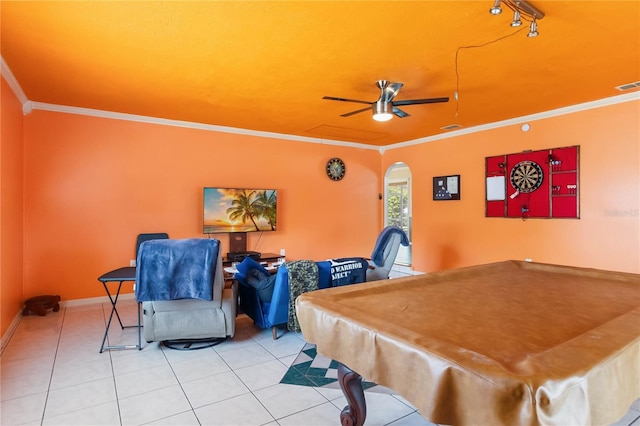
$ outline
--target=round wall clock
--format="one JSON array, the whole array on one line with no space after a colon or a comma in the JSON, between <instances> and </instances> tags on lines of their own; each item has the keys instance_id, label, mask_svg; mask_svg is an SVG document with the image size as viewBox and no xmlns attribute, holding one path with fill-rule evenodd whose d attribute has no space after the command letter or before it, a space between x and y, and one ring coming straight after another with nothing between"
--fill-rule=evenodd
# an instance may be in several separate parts
<instances>
[{"instance_id":1,"label":"round wall clock","mask_svg":"<svg viewBox=\"0 0 640 426\"><path fill-rule=\"evenodd\" d=\"M526 160L517 163L511 171L510 178L511 183L514 188L521 193L529 193L534 191L541 186L543 179L543 172L541 167L533 161Z\"/></svg>"},{"instance_id":2,"label":"round wall clock","mask_svg":"<svg viewBox=\"0 0 640 426\"><path fill-rule=\"evenodd\" d=\"M339 181L344 177L346 170L344 162L339 158L332 158L327 162L326 169L327 176L331 179L335 181Z\"/></svg>"}]
</instances>

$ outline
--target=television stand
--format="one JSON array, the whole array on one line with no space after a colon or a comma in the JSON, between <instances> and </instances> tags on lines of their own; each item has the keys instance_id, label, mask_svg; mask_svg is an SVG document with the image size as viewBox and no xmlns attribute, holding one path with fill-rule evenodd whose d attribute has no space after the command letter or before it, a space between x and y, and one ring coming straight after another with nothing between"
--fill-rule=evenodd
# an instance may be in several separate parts
<instances>
[{"instance_id":1,"label":"television stand","mask_svg":"<svg viewBox=\"0 0 640 426\"><path fill-rule=\"evenodd\" d=\"M231 252L227 253L226 259L229 261L234 262L239 262L243 260L247 257L251 257L255 260L257 260L261 258L261 254L260 252L252 251L239 251L235 252Z\"/></svg>"}]
</instances>

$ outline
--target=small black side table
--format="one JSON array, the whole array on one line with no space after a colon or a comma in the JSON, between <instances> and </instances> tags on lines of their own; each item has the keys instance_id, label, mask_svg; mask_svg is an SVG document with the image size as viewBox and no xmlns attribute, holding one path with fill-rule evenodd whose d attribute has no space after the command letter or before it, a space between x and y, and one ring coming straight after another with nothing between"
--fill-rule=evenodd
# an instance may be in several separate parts
<instances>
[{"instance_id":1,"label":"small black side table","mask_svg":"<svg viewBox=\"0 0 640 426\"><path fill-rule=\"evenodd\" d=\"M141 340L141 320L140 303L137 304L137 325L129 326L124 326L117 311L116 306L123 282L131 281L135 282L136 278L136 267L123 267L104 274L97 279L102 283L112 305L111 313L108 321L100 350L101 354L104 350L119 349L142 349ZM123 345L105 346L106 341L111 323L114 313L122 329L132 327L138 327L138 341L137 345ZM109 282L119 282L115 295L111 294L107 285Z\"/></svg>"}]
</instances>

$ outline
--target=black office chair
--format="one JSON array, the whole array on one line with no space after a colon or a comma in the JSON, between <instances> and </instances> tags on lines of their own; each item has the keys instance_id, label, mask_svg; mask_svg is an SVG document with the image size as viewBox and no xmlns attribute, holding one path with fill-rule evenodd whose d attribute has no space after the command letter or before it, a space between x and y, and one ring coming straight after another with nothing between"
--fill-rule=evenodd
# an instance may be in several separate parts
<instances>
[{"instance_id":1,"label":"black office chair","mask_svg":"<svg viewBox=\"0 0 640 426\"><path fill-rule=\"evenodd\" d=\"M138 234L137 238L135 254L137 259L138 254L140 246L144 241L160 239L168 239L169 237L167 233L145 233L141 234Z\"/></svg>"}]
</instances>

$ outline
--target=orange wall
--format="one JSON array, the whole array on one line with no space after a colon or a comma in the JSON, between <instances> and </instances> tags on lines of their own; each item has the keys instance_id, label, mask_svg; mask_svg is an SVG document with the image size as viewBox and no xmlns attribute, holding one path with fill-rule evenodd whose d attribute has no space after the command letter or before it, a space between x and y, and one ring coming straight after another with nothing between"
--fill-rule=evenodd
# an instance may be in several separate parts
<instances>
[{"instance_id":1,"label":"orange wall","mask_svg":"<svg viewBox=\"0 0 640 426\"><path fill-rule=\"evenodd\" d=\"M403 161L411 167L413 183L413 255L415 271L429 271L514 258L640 273L639 222L640 174L639 132L640 102L636 101L531 122L531 130L525 134L516 125L414 146L386 150L381 159L377 151L155 125L35 110L23 119L19 103L2 82L2 173L1 282L2 334L20 309L23 299L40 294L59 293L65 300L105 296L96 278L105 271L127 264L133 256L136 233L166 231L174 238L201 237L202 186L271 187L279 189L278 232L249 236L249 248L264 252L286 248L288 258L322 259L329 257L369 255L382 222L380 200L383 173L392 162ZM581 219L523 220L484 217L484 160L485 156L580 144L581 148ZM462 201L432 202L432 176L460 173ZM324 173L325 162L334 155L345 159L348 173L342 182L329 182ZM220 235L226 252L228 237Z\"/></svg>"},{"instance_id":2,"label":"orange wall","mask_svg":"<svg viewBox=\"0 0 640 426\"><path fill-rule=\"evenodd\" d=\"M522 133L520 125L509 126L443 140L385 151L382 166L383 173L394 162L402 161L408 164L412 172L413 192L413 268L424 272L503 260L531 258L535 261L640 273L640 101L634 101L530 122L531 130ZM522 219L485 218L484 213L485 182L484 157L565 146L580 145L580 219ZM436 202L432 200L432 177L453 174L461 174L461 201Z\"/></svg>"},{"instance_id":3,"label":"orange wall","mask_svg":"<svg viewBox=\"0 0 640 426\"><path fill-rule=\"evenodd\" d=\"M202 190L204 186L274 188L278 190L278 231L271 233L249 234L248 249L277 253L283 247L290 259L321 259L346 256L370 256L379 229L380 154L376 151L182 128L35 110L25 118L25 298L40 294L60 294L63 300L101 296L105 293L96 278L104 272L128 264L134 257L136 234L143 232L168 232L171 238L205 237L202 233ZM339 182L330 181L325 175L325 163L333 156L340 156L347 165L346 177ZM220 234L224 252L228 246L228 235Z\"/></svg>"},{"instance_id":4,"label":"orange wall","mask_svg":"<svg viewBox=\"0 0 640 426\"><path fill-rule=\"evenodd\" d=\"M23 300L23 232L24 228L23 219L23 120L22 107L4 79L2 77L0 91L2 108L0 110L1 121L0 128L0 259L0 335L4 335L14 318L17 312L21 309Z\"/></svg>"}]
</instances>

